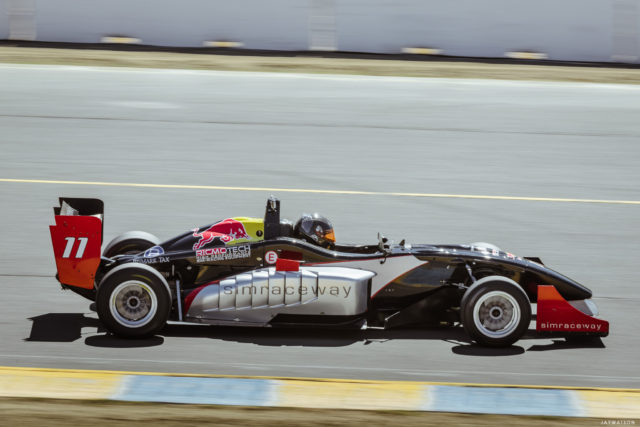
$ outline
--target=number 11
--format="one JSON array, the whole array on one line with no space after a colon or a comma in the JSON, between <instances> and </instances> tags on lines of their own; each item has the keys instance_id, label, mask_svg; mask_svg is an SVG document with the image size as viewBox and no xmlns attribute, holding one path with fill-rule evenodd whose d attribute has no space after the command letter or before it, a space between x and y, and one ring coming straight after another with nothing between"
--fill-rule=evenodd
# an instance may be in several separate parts
<instances>
[{"instance_id":1,"label":"number 11","mask_svg":"<svg viewBox=\"0 0 640 427\"><path fill-rule=\"evenodd\" d=\"M75 243L76 237L66 237L65 240L67 241L65 249L62 258L69 258L72 250ZM82 258L88 241L88 237L78 237L79 245L76 254L75 258Z\"/></svg>"}]
</instances>

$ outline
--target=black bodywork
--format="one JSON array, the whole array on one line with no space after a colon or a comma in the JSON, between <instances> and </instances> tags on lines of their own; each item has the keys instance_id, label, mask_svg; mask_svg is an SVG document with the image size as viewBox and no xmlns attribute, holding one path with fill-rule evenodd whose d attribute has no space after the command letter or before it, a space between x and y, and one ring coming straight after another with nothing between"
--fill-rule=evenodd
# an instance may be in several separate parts
<instances>
[{"instance_id":1,"label":"black bodywork","mask_svg":"<svg viewBox=\"0 0 640 427\"><path fill-rule=\"evenodd\" d=\"M111 269L120 264L135 262L148 264L162 273L175 295L179 294L181 303L195 289L207 283L244 272L271 266L264 261L267 251L275 251L280 259L297 260L303 265L339 263L358 260L377 260L381 265L394 257L412 255L427 263L408 271L402 271L391 281L370 297L366 315L367 324L373 326L397 327L412 324L426 324L451 323L459 321L459 307L464 292L473 282L487 276L498 275L512 279L524 289L532 303L536 301L538 284L553 285L566 300L583 300L591 297L591 291L578 283L544 266L538 258L523 258L495 249L462 245L397 244L388 246L383 239L379 244L365 245L337 245L331 249L323 248L292 236L291 225L279 220L279 201L268 201L264 222L264 240L240 244L250 246L250 257L198 263L193 247L197 239L190 231L160 244L164 253L160 256L149 257L142 253L103 258L96 274L96 284ZM277 316L272 324L349 324L364 320L361 315L354 318L339 318L295 315ZM181 318L177 298L174 298L170 321ZM89 299L95 299L95 291L69 287ZM214 242L206 247L224 247L224 242Z\"/></svg>"}]
</instances>

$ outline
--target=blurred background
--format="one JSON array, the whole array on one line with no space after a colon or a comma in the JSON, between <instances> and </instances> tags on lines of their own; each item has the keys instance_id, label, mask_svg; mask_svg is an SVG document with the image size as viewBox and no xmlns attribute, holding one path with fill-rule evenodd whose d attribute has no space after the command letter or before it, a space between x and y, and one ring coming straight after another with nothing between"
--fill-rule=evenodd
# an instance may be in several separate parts
<instances>
[{"instance_id":1,"label":"blurred background","mask_svg":"<svg viewBox=\"0 0 640 427\"><path fill-rule=\"evenodd\" d=\"M111 0L0 0L0 287L4 295L0 302L0 366L193 373L219 375L306 377L598 387L640 388L637 331L637 255L640 250L640 88L638 84L640 55L640 0L449 0L235 0ZM228 216L263 216L265 199L272 194L282 199L283 216L295 221L304 212L320 212L333 222L338 242L375 243L377 232L411 243L463 243L486 241L521 256L539 256L547 265L591 288L603 316L611 322L611 335L594 346L528 335L509 351L476 349L458 329L382 336L359 333L334 333L174 326L153 340L125 341L108 336L84 299L59 290L47 227L59 196L101 198L105 203L104 242L128 230L142 229L164 239ZM416 69L438 78L415 78ZM313 56L301 69L298 57Z\"/></svg>"},{"instance_id":2,"label":"blurred background","mask_svg":"<svg viewBox=\"0 0 640 427\"><path fill-rule=\"evenodd\" d=\"M400 0L391 2L383 0L241 0L230 2L211 0L186 0L178 2L170 0L103 1L99 0L1 0L0 5L0 39L82 43L117 42L128 41L148 45L180 47L224 46L260 50L304 51L309 50L382 53L421 52L470 57L503 57L506 52L536 54L532 57L569 61L614 62L639 63L639 6L637 0L542 0L534 2L523 0L508 1L502 0Z\"/></svg>"}]
</instances>

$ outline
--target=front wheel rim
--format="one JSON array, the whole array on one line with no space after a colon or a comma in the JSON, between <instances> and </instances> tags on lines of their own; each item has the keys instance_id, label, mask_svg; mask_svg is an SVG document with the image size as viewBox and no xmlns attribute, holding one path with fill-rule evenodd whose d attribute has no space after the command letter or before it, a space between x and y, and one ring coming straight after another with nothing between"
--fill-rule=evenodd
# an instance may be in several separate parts
<instances>
[{"instance_id":1,"label":"front wheel rim","mask_svg":"<svg viewBox=\"0 0 640 427\"><path fill-rule=\"evenodd\" d=\"M150 286L145 283L135 280L131 280L119 284L111 294L109 306L113 318L120 324L129 328L139 328L149 323L154 317L157 311L158 302L156 294Z\"/></svg>"},{"instance_id":2,"label":"front wheel rim","mask_svg":"<svg viewBox=\"0 0 640 427\"><path fill-rule=\"evenodd\" d=\"M497 339L508 337L515 331L519 324L522 315L520 306L514 297L508 293L503 291L491 291L481 296L475 304L473 310L473 321L478 331L487 337Z\"/></svg>"}]
</instances>

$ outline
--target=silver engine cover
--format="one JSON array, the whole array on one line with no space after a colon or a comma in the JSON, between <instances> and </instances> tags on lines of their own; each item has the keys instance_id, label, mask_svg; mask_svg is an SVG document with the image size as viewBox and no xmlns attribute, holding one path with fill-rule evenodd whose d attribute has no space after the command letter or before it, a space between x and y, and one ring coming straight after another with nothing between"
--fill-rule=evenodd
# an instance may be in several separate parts
<instances>
[{"instance_id":1,"label":"silver engine cover","mask_svg":"<svg viewBox=\"0 0 640 427\"><path fill-rule=\"evenodd\" d=\"M278 271L273 267L240 274L209 285L200 290L193 300L184 320L215 324L230 324L265 325L278 314L324 315L357 315L366 312L369 295L368 288L369 280L374 276L373 272L352 268L320 266L316 267L301 267L299 271Z\"/></svg>"}]
</instances>

